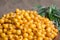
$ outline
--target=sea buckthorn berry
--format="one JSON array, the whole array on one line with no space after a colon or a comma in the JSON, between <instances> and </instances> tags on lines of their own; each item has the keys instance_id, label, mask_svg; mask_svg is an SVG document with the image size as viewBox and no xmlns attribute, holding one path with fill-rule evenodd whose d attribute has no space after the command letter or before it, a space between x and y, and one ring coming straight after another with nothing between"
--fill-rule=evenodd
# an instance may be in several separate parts
<instances>
[{"instance_id":1,"label":"sea buckthorn berry","mask_svg":"<svg viewBox=\"0 0 60 40\"><path fill-rule=\"evenodd\" d=\"M58 29L54 29L55 32L58 32Z\"/></svg>"},{"instance_id":2,"label":"sea buckthorn berry","mask_svg":"<svg viewBox=\"0 0 60 40\"><path fill-rule=\"evenodd\" d=\"M9 34L13 34L12 33L11 31L7 31L8 36Z\"/></svg>"},{"instance_id":3,"label":"sea buckthorn berry","mask_svg":"<svg viewBox=\"0 0 60 40\"><path fill-rule=\"evenodd\" d=\"M16 33L16 30L15 29L11 29L13 30L9 30L14 34Z\"/></svg>"},{"instance_id":4,"label":"sea buckthorn berry","mask_svg":"<svg viewBox=\"0 0 60 40\"><path fill-rule=\"evenodd\" d=\"M28 38L24 38L23 40L28 40Z\"/></svg>"},{"instance_id":5,"label":"sea buckthorn berry","mask_svg":"<svg viewBox=\"0 0 60 40\"><path fill-rule=\"evenodd\" d=\"M8 28L8 24L3 24L3 26L5 29Z\"/></svg>"},{"instance_id":6,"label":"sea buckthorn berry","mask_svg":"<svg viewBox=\"0 0 60 40\"><path fill-rule=\"evenodd\" d=\"M6 33L7 31L7 29L4 29L3 32Z\"/></svg>"},{"instance_id":7,"label":"sea buckthorn berry","mask_svg":"<svg viewBox=\"0 0 60 40\"><path fill-rule=\"evenodd\" d=\"M22 10L22 13L25 13L25 10Z\"/></svg>"},{"instance_id":8,"label":"sea buckthorn berry","mask_svg":"<svg viewBox=\"0 0 60 40\"><path fill-rule=\"evenodd\" d=\"M9 39L13 39L13 35L11 34L8 35Z\"/></svg>"},{"instance_id":9,"label":"sea buckthorn berry","mask_svg":"<svg viewBox=\"0 0 60 40\"><path fill-rule=\"evenodd\" d=\"M27 9L27 13L30 13L29 9L28 11Z\"/></svg>"},{"instance_id":10,"label":"sea buckthorn berry","mask_svg":"<svg viewBox=\"0 0 60 40\"><path fill-rule=\"evenodd\" d=\"M24 33L23 35L24 37L28 37L28 33Z\"/></svg>"},{"instance_id":11,"label":"sea buckthorn berry","mask_svg":"<svg viewBox=\"0 0 60 40\"><path fill-rule=\"evenodd\" d=\"M29 34L28 39L32 40L34 38L32 37L34 36L30 35Z\"/></svg>"},{"instance_id":12,"label":"sea buckthorn berry","mask_svg":"<svg viewBox=\"0 0 60 40\"><path fill-rule=\"evenodd\" d=\"M42 34L39 32L37 32L37 36L41 36Z\"/></svg>"},{"instance_id":13,"label":"sea buckthorn berry","mask_svg":"<svg viewBox=\"0 0 60 40\"><path fill-rule=\"evenodd\" d=\"M2 31L4 30L0 29L0 33L4 32Z\"/></svg>"},{"instance_id":14,"label":"sea buckthorn berry","mask_svg":"<svg viewBox=\"0 0 60 40\"><path fill-rule=\"evenodd\" d=\"M19 35L21 34L21 30L16 30L16 34Z\"/></svg>"},{"instance_id":15,"label":"sea buckthorn berry","mask_svg":"<svg viewBox=\"0 0 60 40\"><path fill-rule=\"evenodd\" d=\"M49 40L49 38L47 37L45 37L44 40Z\"/></svg>"},{"instance_id":16,"label":"sea buckthorn berry","mask_svg":"<svg viewBox=\"0 0 60 40\"><path fill-rule=\"evenodd\" d=\"M9 18L10 16L10 14L8 14L7 13L6 18Z\"/></svg>"},{"instance_id":17,"label":"sea buckthorn berry","mask_svg":"<svg viewBox=\"0 0 60 40\"><path fill-rule=\"evenodd\" d=\"M30 28L29 27L27 31L28 33L32 32L32 29Z\"/></svg>"},{"instance_id":18,"label":"sea buckthorn berry","mask_svg":"<svg viewBox=\"0 0 60 40\"><path fill-rule=\"evenodd\" d=\"M59 29L55 28L55 26L52 21L51 21L47 18L43 17L37 14L39 13L37 11L33 11L27 10L28 11L24 10L16 9L16 11L14 12L9 12L8 14L4 14L4 17L3 15L1 19L0 17L0 40L55 40L53 39L57 36L58 32L58 30Z\"/></svg>"},{"instance_id":19,"label":"sea buckthorn berry","mask_svg":"<svg viewBox=\"0 0 60 40\"><path fill-rule=\"evenodd\" d=\"M0 23L0 29L4 28L3 27Z\"/></svg>"},{"instance_id":20,"label":"sea buckthorn berry","mask_svg":"<svg viewBox=\"0 0 60 40\"><path fill-rule=\"evenodd\" d=\"M8 37L7 36L2 39L7 40L8 40Z\"/></svg>"},{"instance_id":21,"label":"sea buckthorn berry","mask_svg":"<svg viewBox=\"0 0 60 40\"><path fill-rule=\"evenodd\" d=\"M6 37L6 34L5 33L1 33L1 37L4 37L2 38Z\"/></svg>"},{"instance_id":22,"label":"sea buckthorn berry","mask_svg":"<svg viewBox=\"0 0 60 40\"><path fill-rule=\"evenodd\" d=\"M0 19L0 23L4 23L4 19Z\"/></svg>"},{"instance_id":23,"label":"sea buckthorn berry","mask_svg":"<svg viewBox=\"0 0 60 40\"><path fill-rule=\"evenodd\" d=\"M55 35L53 34L52 33L51 38L54 39Z\"/></svg>"},{"instance_id":24,"label":"sea buckthorn berry","mask_svg":"<svg viewBox=\"0 0 60 40\"><path fill-rule=\"evenodd\" d=\"M43 40L43 38L42 37L38 37L38 39L36 40Z\"/></svg>"},{"instance_id":25,"label":"sea buckthorn berry","mask_svg":"<svg viewBox=\"0 0 60 40\"><path fill-rule=\"evenodd\" d=\"M35 33L31 32L28 34L33 36L34 34Z\"/></svg>"},{"instance_id":26,"label":"sea buckthorn berry","mask_svg":"<svg viewBox=\"0 0 60 40\"><path fill-rule=\"evenodd\" d=\"M16 12L16 13L20 13L18 12L20 11L17 7Z\"/></svg>"},{"instance_id":27,"label":"sea buckthorn berry","mask_svg":"<svg viewBox=\"0 0 60 40\"><path fill-rule=\"evenodd\" d=\"M3 17L6 17L6 14L4 14Z\"/></svg>"}]
</instances>

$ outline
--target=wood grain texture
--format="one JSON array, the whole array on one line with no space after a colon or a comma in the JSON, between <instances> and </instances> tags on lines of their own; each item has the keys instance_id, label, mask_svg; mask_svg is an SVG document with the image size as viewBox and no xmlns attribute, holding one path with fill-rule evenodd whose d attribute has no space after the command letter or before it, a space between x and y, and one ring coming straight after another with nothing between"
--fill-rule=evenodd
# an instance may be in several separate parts
<instances>
[{"instance_id":1,"label":"wood grain texture","mask_svg":"<svg viewBox=\"0 0 60 40\"><path fill-rule=\"evenodd\" d=\"M53 40L60 40L60 32L55 39Z\"/></svg>"},{"instance_id":2,"label":"wood grain texture","mask_svg":"<svg viewBox=\"0 0 60 40\"><path fill-rule=\"evenodd\" d=\"M24 9L29 10L27 9L31 10L34 6L38 5L47 6L53 5L51 4L58 6L56 7L60 8L60 0L0 0L0 17L4 14L10 12L11 11L15 11L16 8ZM58 37L55 38L55 40L60 40L59 37L60 39L60 34L59 32Z\"/></svg>"}]
</instances>

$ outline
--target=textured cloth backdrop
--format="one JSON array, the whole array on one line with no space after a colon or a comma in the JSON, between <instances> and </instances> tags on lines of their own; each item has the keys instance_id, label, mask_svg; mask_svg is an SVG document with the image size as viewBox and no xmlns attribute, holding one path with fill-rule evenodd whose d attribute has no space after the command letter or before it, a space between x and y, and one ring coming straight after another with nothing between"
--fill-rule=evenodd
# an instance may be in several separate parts
<instances>
[{"instance_id":1,"label":"textured cloth backdrop","mask_svg":"<svg viewBox=\"0 0 60 40\"><path fill-rule=\"evenodd\" d=\"M35 5L40 4L38 5L48 6L53 4L57 6L58 7L60 7L60 0L0 0L0 16L5 13L12 11L13 11L17 8L24 9L32 9Z\"/></svg>"}]
</instances>

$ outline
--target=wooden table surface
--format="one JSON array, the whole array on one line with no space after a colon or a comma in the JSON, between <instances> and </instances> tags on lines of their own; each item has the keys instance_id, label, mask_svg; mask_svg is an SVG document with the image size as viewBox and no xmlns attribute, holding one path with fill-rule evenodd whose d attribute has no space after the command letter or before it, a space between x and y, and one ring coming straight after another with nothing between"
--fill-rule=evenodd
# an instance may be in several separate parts
<instances>
[{"instance_id":1,"label":"wooden table surface","mask_svg":"<svg viewBox=\"0 0 60 40\"><path fill-rule=\"evenodd\" d=\"M33 8L33 7L37 5L48 6L53 5L51 4L58 6L56 7L60 8L60 0L0 0L0 17L4 14L10 12L11 11L15 11L16 8L24 9L28 10L29 8L29 10ZM58 37L55 38L55 40L60 40L60 34L59 32Z\"/></svg>"}]
</instances>

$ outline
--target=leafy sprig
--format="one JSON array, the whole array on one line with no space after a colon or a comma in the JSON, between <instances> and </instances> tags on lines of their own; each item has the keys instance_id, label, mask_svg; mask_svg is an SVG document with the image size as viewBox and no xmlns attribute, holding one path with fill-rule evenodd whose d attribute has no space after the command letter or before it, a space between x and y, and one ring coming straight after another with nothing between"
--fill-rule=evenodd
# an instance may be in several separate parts
<instances>
[{"instance_id":1,"label":"leafy sprig","mask_svg":"<svg viewBox=\"0 0 60 40\"><path fill-rule=\"evenodd\" d=\"M50 20L54 22L54 23L57 27L60 32L60 9L59 9L52 5L52 6L47 7L43 7L38 5L36 8L38 12L41 16L49 18Z\"/></svg>"}]
</instances>

